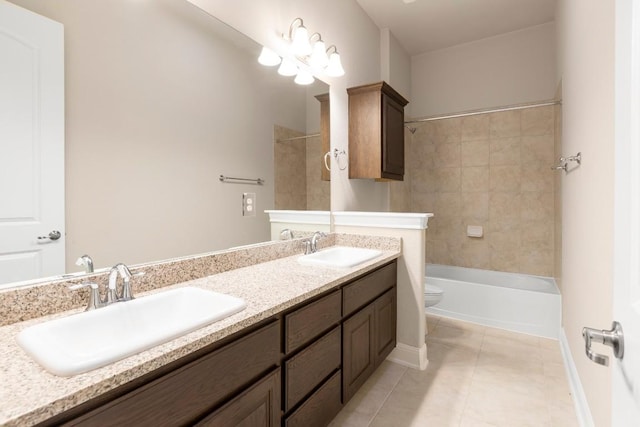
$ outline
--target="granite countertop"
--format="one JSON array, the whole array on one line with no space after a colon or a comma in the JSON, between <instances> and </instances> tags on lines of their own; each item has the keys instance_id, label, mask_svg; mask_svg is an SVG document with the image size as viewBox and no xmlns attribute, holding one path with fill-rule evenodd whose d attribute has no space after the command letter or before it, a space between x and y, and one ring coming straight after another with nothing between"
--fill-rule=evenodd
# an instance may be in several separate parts
<instances>
[{"instance_id":1,"label":"granite countertop","mask_svg":"<svg viewBox=\"0 0 640 427\"><path fill-rule=\"evenodd\" d=\"M44 370L19 347L15 338L21 330L31 325L55 318L81 312L81 308L0 327L0 423L5 426L22 426L35 424L102 394L171 362L295 305L307 299L339 286L356 277L399 257L401 251L385 249L378 258L349 269L303 266L296 261L297 255L232 270L166 287L162 289L139 294L138 297L178 287L194 286L243 298L247 301L247 308L239 313L161 345L101 368L68 378L58 377Z\"/></svg>"}]
</instances>

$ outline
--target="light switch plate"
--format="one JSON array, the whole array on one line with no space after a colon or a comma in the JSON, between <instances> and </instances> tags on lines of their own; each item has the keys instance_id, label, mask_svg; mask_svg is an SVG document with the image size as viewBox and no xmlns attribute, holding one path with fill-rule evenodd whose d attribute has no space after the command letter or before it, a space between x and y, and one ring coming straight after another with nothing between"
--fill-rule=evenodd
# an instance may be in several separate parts
<instances>
[{"instance_id":1,"label":"light switch plate","mask_svg":"<svg viewBox=\"0 0 640 427\"><path fill-rule=\"evenodd\" d=\"M243 193L242 202L243 208L242 213L243 211L243 216L255 216L256 208L256 193Z\"/></svg>"}]
</instances>

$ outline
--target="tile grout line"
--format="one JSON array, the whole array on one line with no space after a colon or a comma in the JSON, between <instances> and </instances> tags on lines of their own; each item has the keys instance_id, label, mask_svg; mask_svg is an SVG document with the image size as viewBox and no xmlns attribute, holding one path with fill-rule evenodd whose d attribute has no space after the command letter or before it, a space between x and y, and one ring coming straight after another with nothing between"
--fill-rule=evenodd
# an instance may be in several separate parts
<instances>
[{"instance_id":1,"label":"tile grout line","mask_svg":"<svg viewBox=\"0 0 640 427\"><path fill-rule=\"evenodd\" d=\"M386 395L382 402L375 412L373 416L367 425L367 427L370 427L373 423L375 419L390 396L396 388L404 376L408 372L409 368L406 368L402 375L400 375L398 379L393 386ZM437 317L433 323L432 328L434 329L440 323L441 317ZM425 317L425 325L426 335L428 335L428 321ZM425 339L426 342L426 336Z\"/></svg>"},{"instance_id":2,"label":"tile grout line","mask_svg":"<svg viewBox=\"0 0 640 427\"><path fill-rule=\"evenodd\" d=\"M469 397L471 393L471 389L478 365L479 358L484 342L486 335L486 326L482 331L482 339L479 350L476 356L470 381L469 388L464 398L464 402L462 406L462 409L458 426L462 426L462 424L467 407Z\"/></svg>"},{"instance_id":3,"label":"tile grout line","mask_svg":"<svg viewBox=\"0 0 640 427\"><path fill-rule=\"evenodd\" d=\"M380 405L375 412L373 416L367 425L367 427L370 427L373 423L375 419L384 405L401 380L407 372L409 368L405 368L405 371L400 375L398 379L393 386L385 396Z\"/></svg>"}]
</instances>

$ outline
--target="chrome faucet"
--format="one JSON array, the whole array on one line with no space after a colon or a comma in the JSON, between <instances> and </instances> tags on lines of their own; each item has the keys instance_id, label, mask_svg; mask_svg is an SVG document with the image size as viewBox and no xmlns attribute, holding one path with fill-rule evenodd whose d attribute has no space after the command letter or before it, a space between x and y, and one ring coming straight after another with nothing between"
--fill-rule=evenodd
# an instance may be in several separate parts
<instances>
[{"instance_id":1,"label":"chrome faucet","mask_svg":"<svg viewBox=\"0 0 640 427\"><path fill-rule=\"evenodd\" d=\"M280 239L283 240L292 240L294 239L294 235L292 231L290 229L286 228L280 231Z\"/></svg>"},{"instance_id":2,"label":"chrome faucet","mask_svg":"<svg viewBox=\"0 0 640 427\"><path fill-rule=\"evenodd\" d=\"M310 243L310 249L311 253L313 253L317 252L317 244L318 240L327 236L326 233L320 232L321 231L316 231L311 238Z\"/></svg>"},{"instance_id":3,"label":"chrome faucet","mask_svg":"<svg viewBox=\"0 0 640 427\"><path fill-rule=\"evenodd\" d=\"M77 290L85 287L89 287L90 289L89 299L85 311L93 310L102 307L106 305L105 301L101 299L98 286L96 283L83 283L81 284L69 286L69 289L73 290Z\"/></svg>"},{"instance_id":4,"label":"chrome faucet","mask_svg":"<svg viewBox=\"0 0 640 427\"><path fill-rule=\"evenodd\" d=\"M86 310L91 310L122 301L128 301L134 299L131 283L131 278L135 276L141 276L146 273L140 272L132 274L128 267L122 263L117 263L110 271L108 278L108 283L105 298L101 298L98 285L94 283L86 283L70 286L69 289L74 290L80 289L86 287L90 287L90 292L89 299ZM123 280L122 290L119 294L117 291L117 281L119 275Z\"/></svg>"},{"instance_id":5,"label":"chrome faucet","mask_svg":"<svg viewBox=\"0 0 640 427\"><path fill-rule=\"evenodd\" d=\"M119 301L128 301L134 299L131 284L131 278L134 276L126 265L122 263L118 263L110 270L107 293L107 304ZM117 291L117 282L118 274L123 280L122 290L119 294ZM139 277L145 273L143 272L135 274Z\"/></svg>"},{"instance_id":6,"label":"chrome faucet","mask_svg":"<svg viewBox=\"0 0 640 427\"><path fill-rule=\"evenodd\" d=\"M85 254L86 255L83 255L77 259L75 264L78 266L84 266L86 274L87 273L93 273L94 271L94 265L92 259L89 255Z\"/></svg>"}]
</instances>

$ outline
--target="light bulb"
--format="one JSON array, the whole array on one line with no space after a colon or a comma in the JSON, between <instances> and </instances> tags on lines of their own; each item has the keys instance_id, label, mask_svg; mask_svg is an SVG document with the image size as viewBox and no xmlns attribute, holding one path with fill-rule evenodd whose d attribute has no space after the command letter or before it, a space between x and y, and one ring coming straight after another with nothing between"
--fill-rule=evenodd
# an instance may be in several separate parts
<instances>
[{"instance_id":1,"label":"light bulb","mask_svg":"<svg viewBox=\"0 0 640 427\"><path fill-rule=\"evenodd\" d=\"M325 44L322 40L318 40L313 47L313 51L309 59L309 63L311 67L320 69L326 67L329 61L329 57L327 56Z\"/></svg>"},{"instance_id":2,"label":"light bulb","mask_svg":"<svg viewBox=\"0 0 640 427\"><path fill-rule=\"evenodd\" d=\"M258 59L259 63L266 66L274 66L280 64L281 58L277 54L267 47L263 47L260 55Z\"/></svg>"},{"instance_id":3,"label":"light bulb","mask_svg":"<svg viewBox=\"0 0 640 427\"><path fill-rule=\"evenodd\" d=\"M345 72L342 66L339 54L336 51L329 56L329 61L326 70L326 74L331 77L337 77L344 76Z\"/></svg>"},{"instance_id":4,"label":"light bulb","mask_svg":"<svg viewBox=\"0 0 640 427\"><path fill-rule=\"evenodd\" d=\"M309 37L307 29L302 25L295 29L291 46L293 51L294 55L301 56L306 56L312 53L312 48L309 42Z\"/></svg>"},{"instance_id":5,"label":"light bulb","mask_svg":"<svg viewBox=\"0 0 640 427\"><path fill-rule=\"evenodd\" d=\"M314 81L314 77L308 71L301 69L300 69L297 74L295 80L294 78L294 82L300 85L308 85L313 83Z\"/></svg>"},{"instance_id":6,"label":"light bulb","mask_svg":"<svg viewBox=\"0 0 640 427\"><path fill-rule=\"evenodd\" d=\"M278 69L278 74L285 76L293 76L297 74L298 72L298 68L294 62L289 59L285 58L283 58L280 66Z\"/></svg>"}]
</instances>

